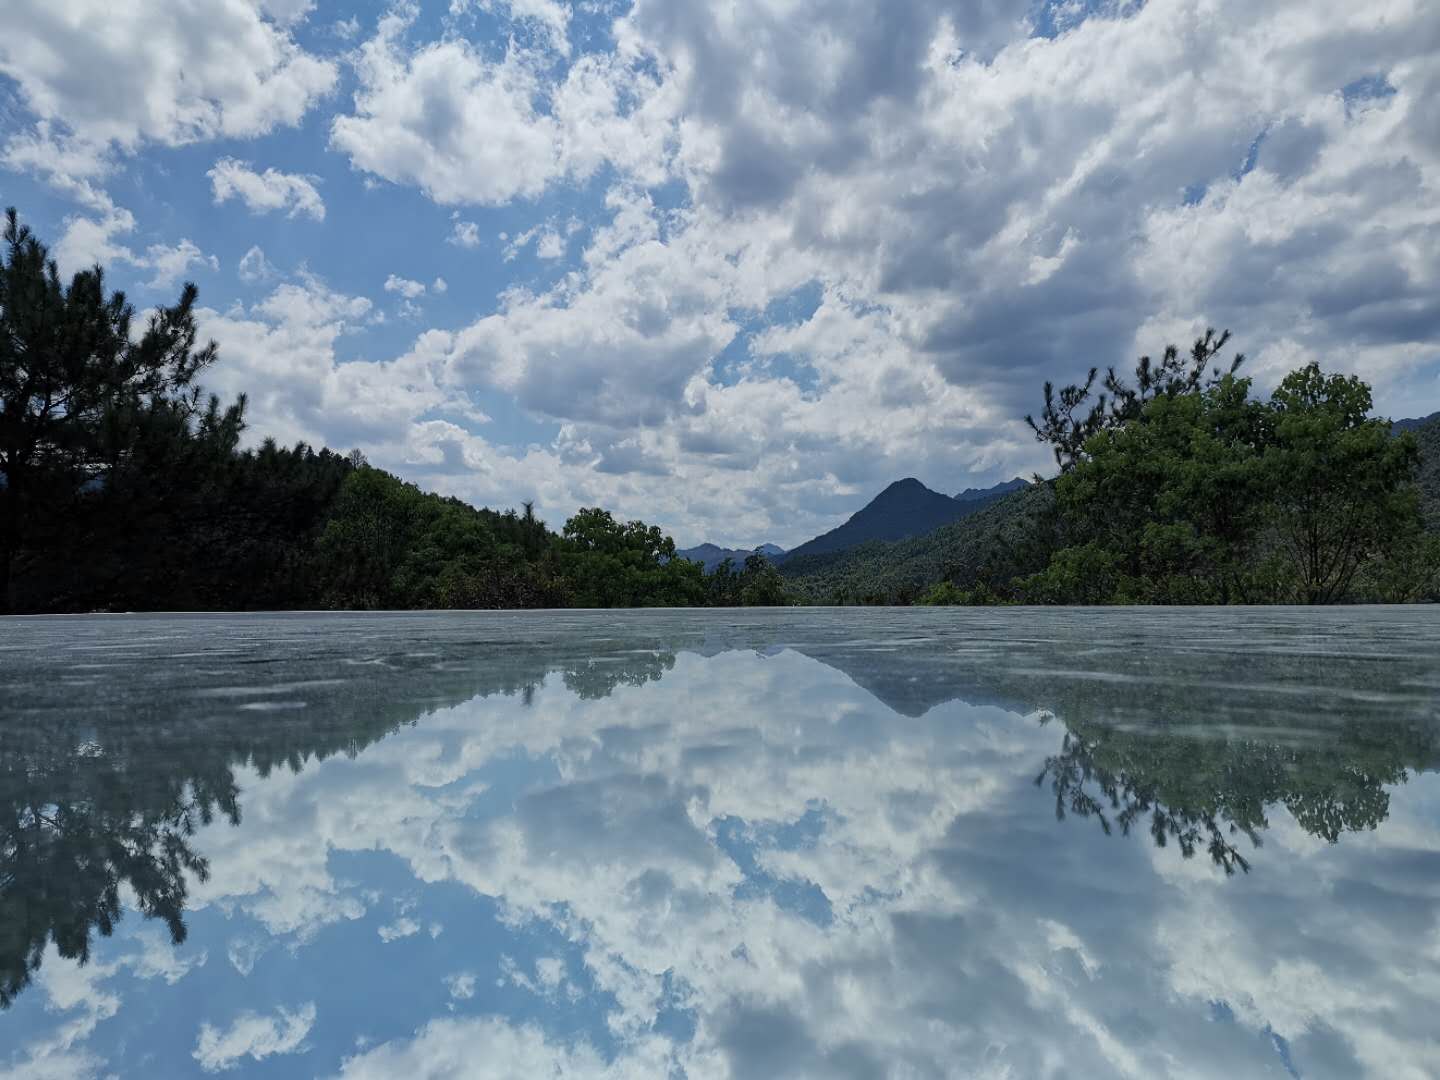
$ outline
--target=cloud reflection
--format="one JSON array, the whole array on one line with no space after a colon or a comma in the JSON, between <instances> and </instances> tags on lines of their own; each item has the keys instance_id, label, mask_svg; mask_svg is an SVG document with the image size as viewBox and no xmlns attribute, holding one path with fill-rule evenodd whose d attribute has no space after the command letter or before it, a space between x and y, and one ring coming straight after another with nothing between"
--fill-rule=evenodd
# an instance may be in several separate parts
<instances>
[{"instance_id":1,"label":"cloud reflection","mask_svg":"<svg viewBox=\"0 0 1440 1080\"><path fill-rule=\"evenodd\" d=\"M232 796L236 812L199 825L184 841L210 865L208 881L184 874L186 917L218 955L241 941L251 977L306 979L314 1026L266 1063L308 1075L521 1075L852 1076L1239 1075L1286 1068L1304 1075L1428 1075L1440 1068L1430 1027L1440 959L1433 872L1440 859L1433 646L1426 627L1379 614L1329 623L1271 612L1225 628L1189 614L1183 640L1161 614L1132 616L939 615L659 617L326 620L323 641L300 619L257 633L241 651L142 679L146 647L113 658L114 706L102 717L49 694L46 671L31 667L3 720L30 755L27 788L12 787L4 804L28 809L91 795L92 776L143 778L122 792L134 819L157 820L198 775ZM141 992L124 988L108 942L84 969L68 969L51 948L38 970L86 970L108 1010L81 1038L55 1040L65 1009L9 1013L20 1065L83 1052L117 1070L139 1052L170 1061L241 1015L275 1019L236 963L197 969L235 1009L181 1032L140 1022ZM306 696L295 716L235 711L208 690L260 668L255 690ZM336 983L371 980L415 1003L391 1016L353 1011ZM234 625L201 621L187 632L205 644L237 639ZM42 748L86 741L109 771ZM137 1027L125 1046L102 1037L111 1016ZM444 937L393 930L445 923ZM1055 820L1057 808L1111 825ZM6 881L30 888L16 859ZM277 1046L295 1025L274 1021ZM152 978L143 1000L163 1000Z\"/></svg>"}]
</instances>

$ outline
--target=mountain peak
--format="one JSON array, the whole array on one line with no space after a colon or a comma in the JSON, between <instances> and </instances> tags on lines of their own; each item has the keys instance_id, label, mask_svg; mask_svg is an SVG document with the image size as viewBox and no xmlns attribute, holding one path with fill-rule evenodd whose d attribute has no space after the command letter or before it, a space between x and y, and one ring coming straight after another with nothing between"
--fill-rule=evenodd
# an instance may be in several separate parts
<instances>
[{"instance_id":1,"label":"mountain peak","mask_svg":"<svg viewBox=\"0 0 1440 1080\"><path fill-rule=\"evenodd\" d=\"M959 504L946 496L927 487L915 477L905 477L890 484L842 525L790 551L786 557L787 562L797 555L818 554L840 550L873 540L896 540L930 531L971 512L972 506Z\"/></svg>"},{"instance_id":2,"label":"mountain peak","mask_svg":"<svg viewBox=\"0 0 1440 1080\"><path fill-rule=\"evenodd\" d=\"M932 491L918 479L914 477L906 477L901 479L894 481L881 492L882 496L893 492L908 491Z\"/></svg>"}]
</instances>

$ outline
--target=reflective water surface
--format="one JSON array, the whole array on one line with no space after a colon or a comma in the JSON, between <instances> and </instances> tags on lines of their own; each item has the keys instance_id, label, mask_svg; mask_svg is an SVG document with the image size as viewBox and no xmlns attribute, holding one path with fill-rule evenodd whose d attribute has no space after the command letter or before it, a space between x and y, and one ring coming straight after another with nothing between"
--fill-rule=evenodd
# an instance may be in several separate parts
<instances>
[{"instance_id":1,"label":"reflective water surface","mask_svg":"<svg viewBox=\"0 0 1440 1080\"><path fill-rule=\"evenodd\" d=\"M1440 1066L1440 612L1416 608L1320 611L858 611L240 616L0 620L0 1076L684 1077L1437 1077Z\"/></svg>"}]
</instances>

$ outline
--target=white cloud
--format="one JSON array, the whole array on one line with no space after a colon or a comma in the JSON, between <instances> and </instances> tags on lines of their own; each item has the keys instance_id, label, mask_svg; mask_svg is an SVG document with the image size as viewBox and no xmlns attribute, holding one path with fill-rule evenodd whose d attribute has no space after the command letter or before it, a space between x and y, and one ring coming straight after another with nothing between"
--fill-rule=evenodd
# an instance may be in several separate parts
<instances>
[{"instance_id":1,"label":"white cloud","mask_svg":"<svg viewBox=\"0 0 1440 1080\"><path fill-rule=\"evenodd\" d=\"M382 19L379 34L361 47L357 64L360 86L355 95L355 114L333 120L331 146L349 155L355 166L394 182L419 184L436 202L498 204L519 196L534 196L562 172L553 121L536 110L537 76L524 54L513 48L501 60L491 61L462 39L439 41L407 54L402 41L407 21L395 13Z\"/></svg>"},{"instance_id":2,"label":"white cloud","mask_svg":"<svg viewBox=\"0 0 1440 1080\"><path fill-rule=\"evenodd\" d=\"M140 3L115 6L95 0L72 0L62 12L40 0L15 0L7 14L7 32L0 44L0 72L16 81L21 101L42 123L61 124L91 147L115 146L129 152L148 140L172 146L217 137L254 137L281 125L295 125L316 99L330 91L338 74L335 63L306 54L281 26L264 18L256 5L245 0L218 0L202 7ZM303 5L285 3L290 12Z\"/></svg>"},{"instance_id":3,"label":"white cloud","mask_svg":"<svg viewBox=\"0 0 1440 1080\"><path fill-rule=\"evenodd\" d=\"M302 1049L304 1040L315 1023L317 1012L315 1004L311 1001L292 1011L280 1006L273 1015L262 1015L251 1012L242 1013L227 1028L220 1030L208 1023L203 1024L192 1056L206 1072L216 1072L234 1068L245 1058L260 1061L272 1056L294 1053Z\"/></svg>"},{"instance_id":4,"label":"white cloud","mask_svg":"<svg viewBox=\"0 0 1440 1080\"><path fill-rule=\"evenodd\" d=\"M352 114L336 117L331 128L330 146L349 155L354 166L393 182L417 185L439 204L497 205L536 196L560 179L584 180L610 160L660 182L665 158L665 118L643 104L628 109L622 102L640 93L652 94L656 85L639 68L618 60L587 56L572 65L561 85L546 85L550 54L530 52L513 40L502 57L491 57L462 38L448 38L411 48L406 40L414 11L401 10L382 19L376 36L361 47L356 69L360 79ZM531 3L529 9L553 6Z\"/></svg>"},{"instance_id":5,"label":"white cloud","mask_svg":"<svg viewBox=\"0 0 1440 1080\"><path fill-rule=\"evenodd\" d=\"M98 219L81 215L73 215L66 219L65 227L54 249L54 255L62 273L68 275L97 264L109 267L121 262L135 264L140 261L130 249L116 240L119 236L132 232L135 227L134 216L127 210L111 205L104 209Z\"/></svg>"},{"instance_id":6,"label":"white cloud","mask_svg":"<svg viewBox=\"0 0 1440 1080\"><path fill-rule=\"evenodd\" d=\"M468 1000L474 997L476 986L476 976L469 972L464 972L445 977L444 981L451 998L458 1000Z\"/></svg>"},{"instance_id":7,"label":"white cloud","mask_svg":"<svg viewBox=\"0 0 1440 1080\"><path fill-rule=\"evenodd\" d=\"M290 218L303 213L317 221L325 220L325 205L311 177L282 173L271 167L258 174L246 163L223 157L206 173L211 181L214 200L217 205L231 198L239 198L254 214L283 209Z\"/></svg>"},{"instance_id":8,"label":"white cloud","mask_svg":"<svg viewBox=\"0 0 1440 1080\"><path fill-rule=\"evenodd\" d=\"M218 258L205 255L193 241L185 238L174 244L155 243L148 246L142 255L120 241L120 237L135 231L135 219L129 211L111 204L107 204L98 218L75 214L66 219L65 227L54 249L54 256L63 275L69 275L97 264L107 268L124 264L151 271L152 275L144 287L152 289L170 289L196 266L218 271Z\"/></svg>"},{"instance_id":9,"label":"white cloud","mask_svg":"<svg viewBox=\"0 0 1440 1080\"><path fill-rule=\"evenodd\" d=\"M377 933L383 942L388 943L417 934L420 929L419 923L409 916L402 916L393 922L379 927Z\"/></svg>"},{"instance_id":10,"label":"white cloud","mask_svg":"<svg viewBox=\"0 0 1440 1080\"><path fill-rule=\"evenodd\" d=\"M387 278L384 284L384 291L397 293L408 300L412 300L426 293L426 285L421 282L401 277L392 273Z\"/></svg>"},{"instance_id":11,"label":"white cloud","mask_svg":"<svg viewBox=\"0 0 1440 1080\"><path fill-rule=\"evenodd\" d=\"M281 25L291 25L304 20L314 8L316 0L260 0L260 6L263 11Z\"/></svg>"},{"instance_id":12,"label":"white cloud","mask_svg":"<svg viewBox=\"0 0 1440 1080\"><path fill-rule=\"evenodd\" d=\"M206 256L191 240L183 239L176 245L157 244L148 246L144 263L155 272L147 286L156 289L170 288L189 272L192 266L203 266L217 271L219 267L218 260L213 256Z\"/></svg>"},{"instance_id":13,"label":"white cloud","mask_svg":"<svg viewBox=\"0 0 1440 1080\"><path fill-rule=\"evenodd\" d=\"M261 248L257 245L252 245L241 258L237 266L238 276L247 283L255 283L265 281L275 276L277 272L273 265L269 262Z\"/></svg>"},{"instance_id":14,"label":"white cloud","mask_svg":"<svg viewBox=\"0 0 1440 1080\"><path fill-rule=\"evenodd\" d=\"M469 251L504 227L502 283L466 327L421 333L403 356L345 356L346 380L385 380L425 355L424 386L363 429L408 477L469 498L528 498L542 461L567 473L546 489L562 499L609 499L620 513L649 516L687 542L796 542L833 525L891 479L912 474L947 492L1048 466L1021 420L1044 379L1071 379L1090 363L1117 364L1212 324L1233 328L1263 391L1287 366L1309 358L1371 378L1381 411L1418 414L1438 408L1440 135L1426 106L1440 88L1440 12L1411 0L1246 5L1239 0L1034 5L1027 0L812 6L746 0L733 6L641 0L609 22L608 49L585 51L563 4L494 2L456 4L438 40L402 6L356 47L356 94L329 126L330 144L372 183L410 184L444 206L504 206L564 193L522 221L455 209L445 240ZM42 110L41 123L7 145L13 166L49 176L90 210L69 222L62 253L142 266L148 257L125 246L137 224L94 187L114 163ZM545 429L536 446L499 448L476 437L452 410L472 396L513 400ZM419 319L418 293L365 318ZM150 118L143 139L180 139L177 127ZM598 211L587 186L603 174L610 189ZM352 437L359 427L319 420L308 426ZM467 33L506 19L503 39ZM1045 22L1064 33L1053 40L1031 36ZM304 376L341 381L318 362ZM322 395L293 378L301 401ZM261 20L282 45L287 31Z\"/></svg>"},{"instance_id":15,"label":"white cloud","mask_svg":"<svg viewBox=\"0 0 1440 1080\"><path fill-rule=\"evenodd\" d=\"M450 11L452 16L461 14L472 8L505 15L516 23L529 24L540 32L543 44L563 55L569 55L568 28L571 16L571 5L561 0L451 0Z\"/></svg>"},{"instance_id":16,"label":"white cloud","mask_svg":"<svg viewBox=\"0 0 1440 1080\"><path fill-rule=\"evenodd\" d=\"M413 1041L387 1043L346 1060L338 1076L350 1080L407 1076L483 1080L506 1080L513 1077L553 1077L559 1080L620 1080L625 1077L667 1075L662 1039L654 1039L607 1065L597 1050L585 1042L569 1044L549 1039L535 1026L514 1026L496 1018L464 1020L437 1020L427 1024Z\"/></svg>"},{"instance_id":17,"label":"white cloud","mask_svg":"<svg viewBox=\"0 0 1440 1080\"><path fill-rule=\"evenodd\" d=\"M479 226L474 222L456 219L453 223L451 234L447 238L447 242L463 248L472 249L478 247L480 243Z\"/></svg>"}]
</instances>

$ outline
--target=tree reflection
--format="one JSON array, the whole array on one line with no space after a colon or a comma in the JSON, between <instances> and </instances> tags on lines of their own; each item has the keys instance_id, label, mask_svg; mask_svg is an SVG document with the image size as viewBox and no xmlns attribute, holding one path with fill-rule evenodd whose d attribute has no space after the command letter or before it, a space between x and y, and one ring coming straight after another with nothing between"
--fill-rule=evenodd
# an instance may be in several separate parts
<instances>
[{"instance_id":1,"label":"tree reflection","mask_svg":"<svg viewBox=\"0 0 1440 1080\"><path fill-rule=\"evenodd\" d=\"M210 790L195 778L181 789L140 797L122 765L102 754L81 759L102 764L90 770L69 798L42 794L33 782L12 783L15 760L7 755L4 779L4 839L0 849L0 1006L8 1007L38 969L47 942L53 940L60 956L84 963L89 959L92 930L109 937L121 917L121 885L128 886L136 907L147 917L163 920L177 946L187 937L182 915L188 893L188 878L208 879L208 862L190 844L198 825L210 823L218 813L235 825L240 818L233 776L221 791Z\"/></svg>"},{"instance_id":2,"label":"tree reflection","mask_svg":"<svg viewBox=\"0 0 1440 1080\"><path fill-rule=\"evenodd\" d=\"M1423 767L1430 757L1426 738L1406 726L1352 728L1298 743L1257 739L1232 740L1193 734L1122 730L1102 725L1077 725L1066 729L1060 752L1048 758L1034 782L1053 791L1057 821L1072 815L1095 819L1107 835L1118 829L1122 836L1143 825L1160 848L1173 842L1187 859L1203 848L1228 876L1251 868L1240 844L1257 850L1269 825L1268 808L1282 805L1305 831L1334 844L1346 832L1375 829L1390 811L1386 786L1405 782L1411 768Z\"/></svg>"},{"instance_id":3,"label":"tree reflection","mask_svg":"<svg viewBox=\"0 0 1440 1080\"><path fill-rule=\"evenodd\" d=\"M641 642L599 662L573 651L463 647L423 662L402 655L374 657L361 666L344 657L294 657L290 662L311 677L318 662L337 678L308 680L301 690L279 695L304 708L255 708L256 700L244 686L228 699L223 685L131 686L107 703L93 693L57 708L48 673L0 686L0 960L0 1007L8 1007L30 983L50 942L62 958L88 962L95 934L111 936L127 905L165 924L174 945L186 940L184 913L191 885L209 878L209 862L196 848L197 831L219 819L238 826L242 810L236 770L247 765L263 777L280 767L294 772L337 753L353 757L382 737L436 709L495 694L519 695L527 705L548 673L559 672L570 690L585 698L603 697L619 685L639 685L658 678L674 665L674 654ZM261 688L283 685L293 670L267 666ZM205 677L176 667L169 673L182 680Z\"/></svg>"}]
</instances>

